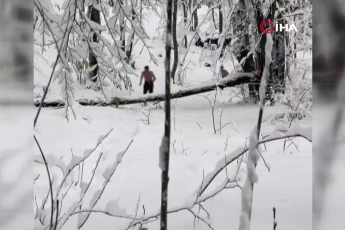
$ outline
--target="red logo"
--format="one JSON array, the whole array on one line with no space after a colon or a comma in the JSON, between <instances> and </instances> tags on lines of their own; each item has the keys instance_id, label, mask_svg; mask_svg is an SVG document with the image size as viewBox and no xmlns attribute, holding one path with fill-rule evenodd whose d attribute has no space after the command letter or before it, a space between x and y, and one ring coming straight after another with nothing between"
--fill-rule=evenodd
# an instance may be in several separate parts
<instances>
[{"instance_id":1,"label":"red logo","mask_svg":"<svg viewBox=\"0 0 345 230\"><path fill-rule=\"evenodd\" d=\"M270 20L268 19L263 20L260 24L260 31L264 34L269 34L273 32L275 28L275 27L274 23Z\"/></svg>"}]
</instances>

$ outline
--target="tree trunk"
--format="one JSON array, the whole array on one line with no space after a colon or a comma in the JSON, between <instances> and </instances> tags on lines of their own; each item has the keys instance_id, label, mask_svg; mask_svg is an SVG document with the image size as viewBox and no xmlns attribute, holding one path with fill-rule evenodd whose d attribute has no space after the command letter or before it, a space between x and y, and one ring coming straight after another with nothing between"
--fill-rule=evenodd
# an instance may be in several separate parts
<instances>
[{"instance_id":1,"label":"tree trunk","mask_svg":"<svg viewBox=\"0 0 345 230\"><path fill-rule=\"evenodd\" d=\"M254 78L254 73L236 73L231 75L229 78L220 80L217 84L213 81L199 86L189 87L185 89L180 90L176 92L170 93L170 99L182 98L183 97L191 96L212 91L218 87L222 89L228 87L232 87L243 84L247 84L251 82ZM153 95L145 96L137 98L115 98L109 103L99 101L79 100L78 101L79 104L85 106L108 106L115 105L113 106L134 104L148 102L157 102L165 100L165 94L160 94L158 95ZM42 105L42 107L55 107L64 106L64 101L45 101ZM40 101L37 100L33 103L36 107L40 105Z\"/></svg>"},{"instance_id":2,"label":"tree trunk","mask_svg":"<svg viewBox=\"0 0 345 230\"><path fill-rule=\"evenodd\" d=\"M241 63L242 71L247 72L253 72L256 70L261 73L262 67L260 63L260 58L256 58L255 63L253 55L247 56L250 51L251 46L250 43L250 38L251 34L248 33L248 27L250 26L250 22L247 17L247 12L248 8L244 0L240 0L238 4L238 8L234 15L233 21L234 29L234 34L238 37L240 42L236 43L234 48L235 50L235 55L239 63L244 59L246 60ZM255 103L259 100L258 93L260 81L260 77L258 75L253 81L253 83L248 85L249 91L249 99Z\"/></svg>"},{"instance_id":3,"label":"tree trunk","mask_svg":"<svg viewBox=\"0 0 345 230\"><path fill-rule=\"evenodd\" d=\"M219 33L221 34L223 31L223 18L222 7L220 4L218 9L219 11Z\"/></svg>"},{"instance_id":4,"label":"tree trunk","mask_svg":"<svg viewBox=\"0 0 345 230\"><path fill-rule=\"evenodd\" d=\"M296 51L297 47L296 37L297 37L295 33L293 41L293 45L294 51ZM294 59L297 59L297 53L298 52L294 52ZM296 14L294 17L294 21L296 21ZM295 66L296 68L296 65Z\"/></svg>"},{"instance_id":5,"label":"tree trunk","mask_svg":"<svg viewBox=\"0 0 345 230\"><path fill-rule=\"evenodd\" d=\"M177 18L178 4L178 0L174 0L173 10L172 21L172 27L173 31L172 37L173 35L174 53L174 60L172 69L171 74L171 78L173 79L173 83L175 83L175 76L177 68L178 62L178 50L177 33Z\"/></svg>"},{"instance_id":6,"label":"tree trunk","mask_svg":"<svg viewBox=\"0 0 345 230\"><path fill-rule=\"evenodd\" d=\"M274 65L272 65L273 73L273 74L270 79L269 82L273 87L273 91L276 93L284 93L285 91L285 40L285 32L283 31L276 34L273 46L272 56Z\"/></svg>"},{"instance_id":7,"label":"tree trunk","mask_svg":"<svg viewBox=\"0 0 345 230\"><path fill-rule=\"evenodd\" d=\"M271 87L268 89L266 95L268 100L269 99L273 104L274 102L274 98L272 97L272 93L285 93L285 86L286 74L285 76L286 70L285 72L286 65L285 52L286 32L284 31L279 31L274 33L273 47L272 52L272 59L273 61L271 67L271 73L268 83ZM282 14L278 12L276 20L275 18L275 20L285 25L287 23ZM280 5L283 4L282 2Z\"/></svg>"},{"instance_id":8,"label":"tree trunk","mask_svg":"<svg viewBox=\"0 0 345 230\"><path fill-rule=\"evenodd\" d=\"M120 12L119 15L120 32L120 36L121 46L122 51L125 52L126 50L126 35L125 37L126 33L125 28L126 25L124 12ZM125 1L121 0L117 2L123 6L120 7L126 7L124 6L124 2Z\"/></svg>"},{"instance_id":9,"label":"tree trunk","mask_svg":"<svg viewBox=\"0 0 345 230\"><path fill-rule=\"evenodd\" d=\"M287 51L289 52L285 52L285 58L286 62L285 71L285 77L286 79L290 79L291 81L290 76L290 63L292 51L290 47L290 38L289 34L286 34L285 37L285 47L287 47L286 51Z\"/></svg>"},{"instance_id":10,"label":"tree trunk","mask_svg":"<svg viewBox=\"0 0 345 230\"><path fill-rule=\"evenodd\" d=\"M193 27L193 31L196 31L198 27L198 12L197 0L194 0L194 6L197 6L197 7L193 14L193 20L194 24Z\"/></svg>"},{"instance_id":11,"label":"tree trunk","mask_svg":"<svg viewBox=\"0 0 345 230\"><path fill-rule=\"evenodd\" d=\"M193 0L188 0L188 11L190 12L188 12L191 17L191 23L193 23L193 16L192 18L193 14L192 16L193 4ZM193 24L191 24L191 26L189 28L190 31L193 31Z\"/></svg>"},{"instance_id":12,"label":"tree trunk","mask_svg":"<svg viewBox=\"0 0 345 230\"><path fill-rule=\"evenodd\" d=\"M263 78L269 79L269 78L273 71L263 72L264 68L272 70L271 66L272 62L270 59L271 54L266 54L266 46L273 46L273 44L267 44L267 37L271 35L264 34L260 40L260 51L261 67L260 79ZM250 204L246 203L242 203L242 212L248 212L248 218L246 221L246 215L241 215L240 223L245 225L240 225L239 229L250 229L251 216L252 212L253 199L254 187L254 180L249 179L246 183L249 182L250 184L250 188L249 192L247 187L244 194L248 197L249 193L249 199ZM265 98L260 98L260 107L258 120L256 126L256 140L259 140L262 121L263 115L263 110L265 103ZM276 0L274 0L270 7L270 10L267 19L272 20L270 21L275 21ZM257 18L259 22L263 17L262 12L259 12L261 5L256 7L257 11ZM257 161L254 156L249 156L249 158L254 165L253 165L256 169ZM260 88L260 92L263 89L263 95L265 95L267 91L268 85L264 88ZM259 148L259 144L255 142L257 150ZM248 198L242 197L242 201ZM273 47L269 47L268 50L271 48L273 51ZM249 152L249 154L255 154L250 152ZM255 173L255 168L253 172Z\"/></svg>"},{"instance_id":13,"label":"tree trunk","mask_svg":"<svg viewBox=\"0 0 345 230\"><path fill-rule=\"evenodd\" d=\"M212 11L212 15L213 23L216 30L217 28L215 17L214 9L212 9L211 13Z\"/></svg>"},{"instance_id":14,"label":"tree trunk","mask_svg":"<svg viewBox=\"0 0 345 230\"><path fill-rule=\"evenodd\" d=\"M143 0L140 0L140 24L142 27L143 15Z\"/></svg>"},{"instance_id":15,"label":"tree trunk","mask_svg":"<svg viewBox=\"0 0 345 230\"><path fill-rule=\"evenodd\" d=\"M122 51L126 52L125 51L126 46L125 35L125 23L124 19L123 19L120 26L120 31L121 43L121 47Z\"/></svg>"},{"instance_id":16,"label":"tree trunk","mask_svg":"<svg viewBox=\"0 0 345 230\"><path fill-rule=\"evenodd\" d=\"M164 134L162 138L162 142L160 148L159 155L159 165L161 169L161 205L160 228L162 230L167 230L168 223L167 219L168 203L168 193L169 171L170 145L170 124L171 120L170 89L170 81L171 47L171 40L169 37L171 34L171 29L172 7L172 1L167 1L167 25L166 40L165 49L166 53L165 64L165 113ZM178 12L177 11L177 0L175 0L175 4L174 11ZM176 19L174 28L176 28Z\"/></svg>"},{"instance_id":17,"label":"tree trunk","mask_svg":"<svg viewBox=\"0 0 345 230\"><path fill-rule=\"evenodd\" d=\"M95 65L97 66L93 69L93 70L89 72L89 78L94 82L98 81L97 80L98 70L98 63L97 58L92 51L90 46L89 59L89 68L90 68ZM90 7L89 5L89 16L90 20L96 23L101 24L100 19L100 11L91 5ZM91 30L92 36L92 42L97 42L98 44L99 40L97 34L92 31Z\"/></svg>"},{"instance_id":18,"label":"tree trunk","mask_svg":"<svg viewBox=\"0 0 345 230\"><path fill-rule=\"evenodd\" d=\"M183 4L184 21L185 30L187 31L187 27L186 29L187 23L187 8L186 4L188 4L183 2L182 4ZM184 42L183 44L186 49L188 44L187 38L187 35L185 35L184 38Z\"/></svg>"},{"instance_id":19,"label":"tree trunk","mask_svg":"<svg viewBox=\"0 0 345 230\"><path fill-rule=\"evenodd\" d=\"M134 31L133 30L131 37L129 47L126 53L127 61L127 63L129 63L131 59L133 47L134 37L135 33L134 35ZM132 21L134 21L136 17L134 7L132 4Z\"/></svg>"}]
</instances>

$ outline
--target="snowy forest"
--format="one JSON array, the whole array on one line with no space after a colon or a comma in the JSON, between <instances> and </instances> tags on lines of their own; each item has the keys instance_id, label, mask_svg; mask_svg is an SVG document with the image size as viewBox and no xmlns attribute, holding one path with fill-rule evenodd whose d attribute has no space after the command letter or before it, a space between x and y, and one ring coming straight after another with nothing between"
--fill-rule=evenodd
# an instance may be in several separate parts
<instances>
[{"instance_id":1,"label":"snowy forest","mask_svg":"<svg viewBox=\"0 0 345 230\"><path fill-rule=\"evenodd\" d=\"M312 95L312 0L56 0L34 0L34 118L34 218L35 230L113 230L176 230L209 229L216 230L234 229L312 230L312 224Z\"/></svg>"}]
</instances>

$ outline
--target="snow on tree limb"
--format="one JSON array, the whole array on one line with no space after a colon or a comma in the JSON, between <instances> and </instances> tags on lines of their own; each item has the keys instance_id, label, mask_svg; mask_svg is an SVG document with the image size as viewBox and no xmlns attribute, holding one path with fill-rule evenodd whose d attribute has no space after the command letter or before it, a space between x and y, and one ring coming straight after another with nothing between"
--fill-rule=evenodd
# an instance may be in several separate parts
<instances>
[{"instance_id":1,"label":"snow on tree limb","mask_svg":"<svg viewBox=\"0 0 345 230\"><path fill-rule=\"evenodd\" d=\"M258 145L270 142L295 137L301 137L305 139L310 142L312 141L312 126L307 127L303 127L296 125L290 129L286 130L278 130L271 133L258 141ZM203 184L200 190L200 194L203 194L212 182L222 170L224 170L227 166L233 162L238 158L249 150L249 147L240 147L235 150L227 154L224 162L224 159L219 160L215 167L211 172L206 175L204 179Z\"/></svg>"},{"instance_id":2,"label":"snow on tree limb","mask_svg":"<svg viewBox=\"0 0 345 230\"><path fill-rule=\"evenodd\" d=\"M247 177L243 189L242 187L241 196L241 200L242 208L240 218L240 222L239 229L242 230L249 230L250 222L250 215L252 208L253 186L253 184L257 182L258 181L258 177L256 173L256 169L255 169L259 158L258 149L258 137L257 139L258 128L256 125L250 135L249 142L249 151L247 163Z\"/></svg>"},{"instance_id":3,"label":"snow on tree limb","mask_svg":"<svg viewBox=\"0 0 345 230\"><path fill-rule=\"evenodd\" d=\"M119 152L117 155L116 161L107 168L103 173L104 181L102 185L94 195L89 204L90 209L93 209L99 201L102 195L110 181L110 180L114 174L117 168L122 161L122 159L132 144L134 140L132 139L124 151ZM85 224L89 217L90 217L91 213L86 213L84 216L82 212L78 217L78 225L80 229L84 224Z\"/></svg>"}]
</instances>

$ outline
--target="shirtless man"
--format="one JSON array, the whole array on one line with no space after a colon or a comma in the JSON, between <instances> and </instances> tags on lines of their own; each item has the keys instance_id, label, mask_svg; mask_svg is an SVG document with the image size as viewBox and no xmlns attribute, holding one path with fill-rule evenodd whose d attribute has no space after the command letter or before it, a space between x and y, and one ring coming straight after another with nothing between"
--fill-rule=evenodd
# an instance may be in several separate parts
<instances>
[{"instance_id":1,"label":"shirtless man","mask_svg":"<svg viewBox=\"0 0 345 230\"><path fill-rule=\"evenodd\" d=\"M156 78L152 71L149 70L149 66L145 66L144 69L144 70L141 75L139 86L141 85L143 79L145 79L145 81L143 89L143 93L146 94L149 90L149 93L153 93L154 86L154 82L156 79Z\"/></svg>"}]
</instances>

